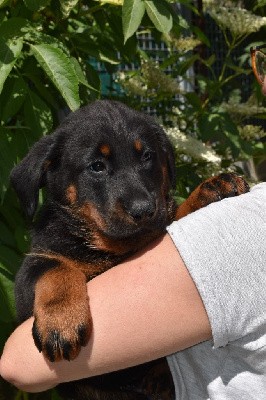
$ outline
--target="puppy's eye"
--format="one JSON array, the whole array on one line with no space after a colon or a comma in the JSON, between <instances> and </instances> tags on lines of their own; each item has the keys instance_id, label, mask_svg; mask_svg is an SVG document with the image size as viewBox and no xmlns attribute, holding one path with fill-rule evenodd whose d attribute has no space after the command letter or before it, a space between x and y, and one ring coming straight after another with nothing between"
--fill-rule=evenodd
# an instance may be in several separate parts
<instances>
[{"instance_id":1,"label":"puppy's eye","mask_svg":"<svg viewBox=\"0 0 266 400\"><path fill-rule=\"evenodd\" d=\"M142 160L145 162L146 162L150 161L153 157L153 152L148 150L144 152L142 156Z\"/></svg>"},{"instance_id":2,"label":"puppy's eye","mask_svg":"<svg viewBox=\"0 0 266 400\"><path fill-rule=\"evenodd\" d=\"M106 164L105 166L104 162L100 161L97 161L93 162L93 163L89 165L89 170L93 172L100 173L105 171L106 169Z\"/></svg>"}]
</instances>

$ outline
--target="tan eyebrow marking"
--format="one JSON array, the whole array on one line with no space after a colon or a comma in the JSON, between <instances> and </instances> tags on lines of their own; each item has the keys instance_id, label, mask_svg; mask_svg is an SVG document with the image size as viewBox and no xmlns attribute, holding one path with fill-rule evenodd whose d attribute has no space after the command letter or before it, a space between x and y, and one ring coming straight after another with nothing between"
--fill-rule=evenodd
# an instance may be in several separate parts
<instances>
[{"instance_id":1,"label":"tan eyebrow marking","mask_svg":"<svg viewBox=\"0 0 266 400\"><path fill-rule=\"evenodd\" d=\"M72 184L70 185L69 186L66 191L66 196L68 200L71 204L74 204L76 202L77 198L77 191L76 187Z\"/></svg>"},{"instance_id":2,"label":"tan eyebrow marking","mask_svg":"<svg viewBox=\"0 0 266 400\"><path fill-rule=\"evenodd\" d=\"M137 139L136 141L135 139L134 146L137 151L141 151L143 149L143 145L140 139Z\"/></svg>"},{"instance_id":3,"label":"tan eyebrow marking","mask_svg":"<svg viewBox=\"0 0 266 400\"><path fill-rule=\"evenodd\" d=\"M100 153L101 151L102 155L107 156L109 156L111 151L110 147L108 146L110 145L104 144L100 146Z\"/></svg>"}]
</instances>

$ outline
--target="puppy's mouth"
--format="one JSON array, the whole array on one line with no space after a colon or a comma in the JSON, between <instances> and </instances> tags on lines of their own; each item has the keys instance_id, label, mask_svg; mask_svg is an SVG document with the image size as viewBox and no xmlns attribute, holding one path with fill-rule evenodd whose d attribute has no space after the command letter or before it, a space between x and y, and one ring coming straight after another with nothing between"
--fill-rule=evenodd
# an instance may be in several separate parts
<instances>
[{"instance_id":1,"label":"puppy's mouth","mask_svg":"<svg viewBox=\"0 0 266 400\"><path fill-rule=\"evenodd\" d=\"M118 253L124 252L126 248L132 246L136 247L138 242L145 242L145 237L149 238L164 232L167 222L167 210L157 201L154 209L150 213L146 208L146 213L140 210L132 215L132 212L127 212L124 207L118 204L112 209L108 209L105 213L101 213L93 203L86 202L78 209L79 219L82 219L84 225L89 228L88 232L92 240L94 248L108 250L119 247Z\"/></svg>"},{"instance_id":2,"label":"puppy's mouth","mask_svg":"<svg viewBox=\"0 0 266 400\"><path fill-rule=\"evenodd\" d=\"M103 230L98 229L92 232L91 233L90 244L91 242L93 249L100 250L119 256L128 255L142 248L153 240L159 237L165 230L167 224L165 218L160 218L154 220L152 224L151 221L148 225L143 223L139 224L133 223L129 224L123 223L120 221L116 221L115 225L112 223Z\"/></svg>"},{"instance_id":3,"label":"puppy's mouth","mask_svg":"<svg viewBox=\"0 0 266 400\"><path fill-rule=\"evenodd\" d=\"M159 231L163 232L167 224L167 212L157 207L155 212L149 215L137 216L133 216L127 213L117 215L116 213L111 214L109 219L107 219L105 229L101 230L105 235L115 240L116 239L120 240L132 238L142 240L144 235L149 235L155 231Z\"/></svg>"}]
</instances>

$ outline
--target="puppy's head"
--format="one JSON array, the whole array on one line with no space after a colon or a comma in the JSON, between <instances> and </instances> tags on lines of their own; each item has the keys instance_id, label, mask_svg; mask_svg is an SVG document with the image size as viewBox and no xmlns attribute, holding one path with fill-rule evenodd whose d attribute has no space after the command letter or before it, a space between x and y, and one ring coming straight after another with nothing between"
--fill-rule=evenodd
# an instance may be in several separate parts
<instances>
[{"instance_id":1,"label":"puppy's head","mask_svg":"<svg viewBox=\"0 0 266 400\"><path fill-rule=\"evenodd\" d=\"M142 113L134 111L121 103L113 101L98 101L71 114L54 133L41 139L30 151L20 164L14 168L11 174L11 180L26 213L30 218L35 214L38 202L38 193L41 186L46 186L50 200L68 208L78 217L108 237L121 238L144 233L148 230L161 229L169 222L169 214L172 204L169 194L175 183L175 168L173 150L163 130L153 119Z\"/></svg>"}]
</instances>

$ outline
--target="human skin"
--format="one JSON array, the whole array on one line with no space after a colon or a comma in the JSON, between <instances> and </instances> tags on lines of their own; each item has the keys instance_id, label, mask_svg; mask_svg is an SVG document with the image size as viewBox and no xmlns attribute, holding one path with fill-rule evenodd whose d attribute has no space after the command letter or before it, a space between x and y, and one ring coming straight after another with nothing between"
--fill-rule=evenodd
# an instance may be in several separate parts
<instances>
[{"instance_id":1,"label":"human skin","mask_svg":"<svg viewBox=\"0 0 266 400\"><path fill-rule=\"evenodd\" d=\"M205 309L198 291L169 235L168 234L149 246L144 252L97 277L87 284L90 306L93 322L93 331L88 345L82 349L78 357L73 362L61 361L54 363L49 363L37 349L34 344L31 333L33 318L29 319L17 328L8 340L5 346L0 363L0 373L2 377L24 391L33 392L39 392L54 387L59 383L100 374L128 367L162 357L204 341L211 339L211 329Z\"/></svg>"}]
</instances>

